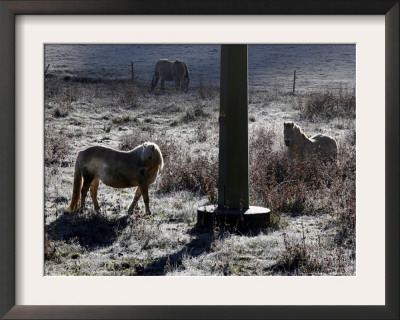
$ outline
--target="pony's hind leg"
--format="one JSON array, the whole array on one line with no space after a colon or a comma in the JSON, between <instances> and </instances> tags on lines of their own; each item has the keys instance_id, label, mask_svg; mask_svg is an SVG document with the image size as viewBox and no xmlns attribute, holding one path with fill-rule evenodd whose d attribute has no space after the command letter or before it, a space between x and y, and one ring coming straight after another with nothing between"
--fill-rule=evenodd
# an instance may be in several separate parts
<instances>
[{"instance_id":1,"label":"pony's hind leg","mask_svg":"<svg viewBox=\"0 0 400 320\"><path fill-rule=\"evenodd\" d=\"M135 194L134 199L128 210L128 213L129 215L133 214L133 211L142 194L140 187L137 187Z\"/></svg>"},{"instance_id":2,"label":"pony's hind leg","mask_svg":"<svg viewBox=\"0 0 400 320\"><path fill-rule=\"evenodd\" d=\"M85 200L87 193L94 178L95 177L89 176L84 176L83 179L84 177L83 185L81 191L81 199L80 208L80 212L82 212L85 206Z\"/></svg>"},{"instance_id":3,"label":"pony's hind leg","mask_svg":"<svg viewBox=\"0 0 400 320\"><path fill-rule=\"evenodd\" d=\"M151 83L151 90L153 91L156 86L158 82L159 78L158 76L154 75Z\"/></svg>"},{"instance_id":4,"label":"pony's hind leg","mask_svg":"<svg viewBox=\"0 0 400 320\"><path fill-rule=\"evenodd\" d=\"M94 208L97 211L99 211L100 207L97 200L97 192L100 180L97 176L96 178L94 178L90 186L90 194L93 202Z\"/></svg>"},{"instance_id":5,"label":"pony's hind leg","mask_svg":"<svg viewBox=\"0 0 400 320\"><path fill-rule=\"evenodd\" d=\"M74 173L73 190L71 200L67 209L67 211L71 212L76 210L79 206L80 200L80 195L82 182L82 178L79 166L78 160L76 160L75 165Z\"/></svg>"}]
</instances>

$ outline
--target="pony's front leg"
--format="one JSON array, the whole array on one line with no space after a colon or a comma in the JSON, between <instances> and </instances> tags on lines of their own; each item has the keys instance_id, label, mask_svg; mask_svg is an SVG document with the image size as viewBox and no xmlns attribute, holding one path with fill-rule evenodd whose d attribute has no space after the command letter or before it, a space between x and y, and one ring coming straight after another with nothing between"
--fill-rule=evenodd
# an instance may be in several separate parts
<instances>
[{"instance_id":1,"label":"pony's front leg","mask_svg":"<svg viewBox=\"0 0 400 320\"><path fill-rule=\"evenodd\" d=\"M140 187L143 195L143 198L145 206L146 211L146 215L150 215L151 213L149 207L149 202L148 187L147 185L143 185Z\"/></svg>"},{"instance_id":2,"label":"pony's front leg","mask_svg":"<svg viewBox=\"0 0 400 320\"><path fill-rule=\"evenodd\" d=\"M175 87L177 91L181 88L181 84L179 79L175 78L174 80L175 84Z\"/></svg>"},{"instance_id":3,"label":"pony's front leg","mask_svg":"<svg viewBox=\"0 0 400 320\"><path fill-rule=\"evenodd\" d=\"M133 211L142 194L140 187L137 187L133 201L128 210L128 214L131 215L133 214Z\"/></svg>"}]
</instances>

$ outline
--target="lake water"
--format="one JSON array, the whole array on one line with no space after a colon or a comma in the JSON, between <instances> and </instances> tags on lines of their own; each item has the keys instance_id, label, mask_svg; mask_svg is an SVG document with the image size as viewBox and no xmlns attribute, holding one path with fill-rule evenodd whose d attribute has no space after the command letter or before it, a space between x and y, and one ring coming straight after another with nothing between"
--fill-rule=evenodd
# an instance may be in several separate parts
<instances>
[{"instance_id":1,"label":"lake water","mask_svg":"<svg viewBox=\"0 0 400 320\"><path fill-rule=\"evenodd\" d=\"M167 45L124 45L91 45L77 45L47 44L45 48L45 55L44 68L50 63L49 72L61 75L109 78L131 78L131 62L133 62L135 79L150 83L155 62L161 58L167 58L171 60L180 59L186 62L190 71L191 85L198 85L201 76L205 84L219 84L220 68L220 45L201 45L197 44ZM293 74L296 69L296 91L307 91L344 88L351 89L355 88L356 74L356 46L347 44L304 44L266 45L248 45L248 54L249 84L253 86L261 86L286 91L291 91L293 86Z\"/></svg>"}]
</instances>

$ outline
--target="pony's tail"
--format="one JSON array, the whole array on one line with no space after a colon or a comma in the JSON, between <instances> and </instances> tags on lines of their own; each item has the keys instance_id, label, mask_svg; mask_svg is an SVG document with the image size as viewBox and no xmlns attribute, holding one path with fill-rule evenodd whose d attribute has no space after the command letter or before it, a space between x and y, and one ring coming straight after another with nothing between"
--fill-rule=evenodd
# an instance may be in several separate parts
<instances>
[{"instance_id":1,"label":"pony's tail","mask_svg":"<svg viewBox=\"0 0 400 320\"><path fill-rule=\"evenodd\" d=\"M151 91L153 91L158 82L159 78L159 61L157 61L154 68L154 72L153 77L151 83Z\"/></svg>"},{"instance_id":2,"label":"pony's tail","mask_svg":"<svg viewBox=\"0 0 400 320\"><path fill-rule=\"evenodd\" d=\"M82 177L78 163L78 158L75 163L74 179L72 196L71 200L67 209L67 211L71 212L76 210L79 202L80 198L82 183Z\"/></svg>"},{"instance_id":3,"label":"pony's tail","mask_svg":"<svg viewBox=\"0 0 400 320\"><path fill-rule=\"evenodd\" d=\"M190 82L189 75L189 71L187 66L185 62L184 63L185 72L184 77L185 81L188 83Z\"/></svg>"}]
</instances>

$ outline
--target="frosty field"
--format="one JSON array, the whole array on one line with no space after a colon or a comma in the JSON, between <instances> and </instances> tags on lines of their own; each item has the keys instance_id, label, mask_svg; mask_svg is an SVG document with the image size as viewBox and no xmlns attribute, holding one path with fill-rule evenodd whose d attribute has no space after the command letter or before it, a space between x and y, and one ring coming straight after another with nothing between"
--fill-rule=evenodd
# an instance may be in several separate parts
<instances>
[{"instance_id":1,"label":"frosty field","mask_svg":"<svg viewBox=\"0 0 400 320\"><path fill-rule=\"evenodd\" d=\"M209 232L196 227L197 207L217 202L219 88L208 83L192 86L186 95L167 83L164 94L158 89L149 93L149 83L135 81L99 78L65 78L50 74L45 79L45 231L45 275L102 276L125 275L139 276L156 275L181 276L198 276L339 275L352 276L356 274L355 224L356 220L355 195L356 170L355 163L355 92L347 89L292 94L275 89L259 86L249 88L249 164L250 204L271 208L272 213L270 226L257 232L244 234L223 228L215 228ZM89 195L83 213L67 213L66 209L72 193L74 163L78 151L93 145L102 145L121 150L129 150L146 141L157 142L164 156L165 166L157 180L149 189L151 216L145 218L143 199L132 216L126 214L133 197L134 189L113 189L100 183L98 198L102 212L96 213ZM300 125L307 135L322 133L334 136L339 146L337 163L323 163L313 159L294 165L288 161L283 140L283 121L293 121Z\"/></svg>"}]
</instances>

